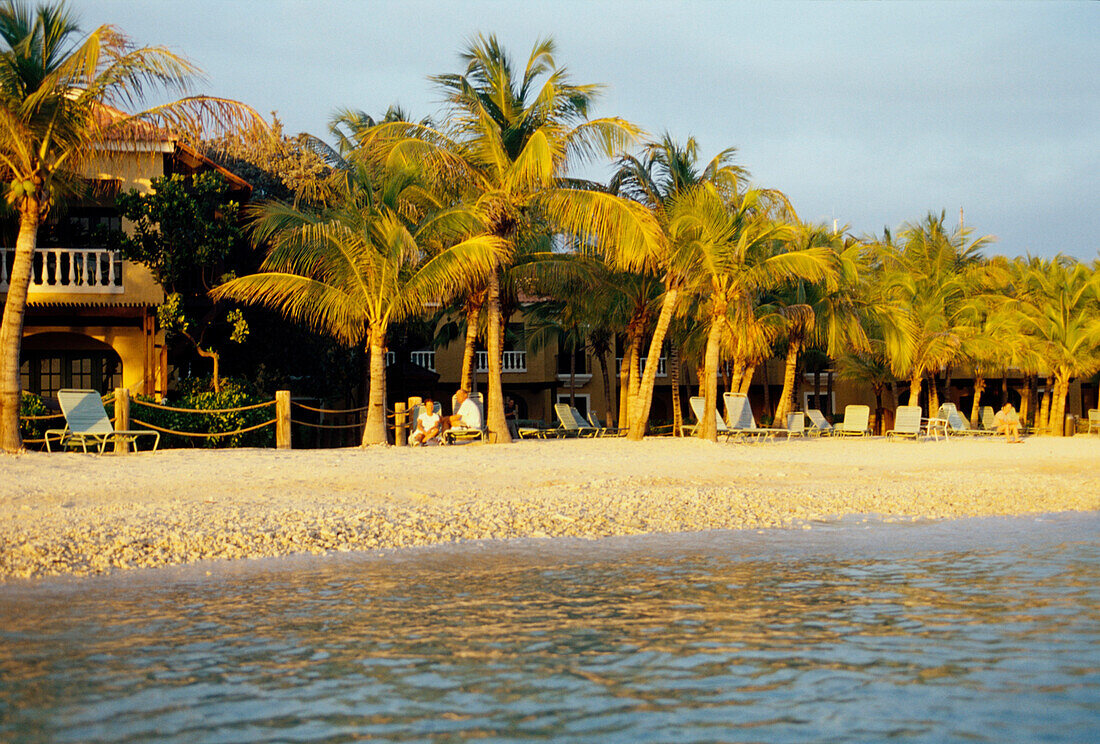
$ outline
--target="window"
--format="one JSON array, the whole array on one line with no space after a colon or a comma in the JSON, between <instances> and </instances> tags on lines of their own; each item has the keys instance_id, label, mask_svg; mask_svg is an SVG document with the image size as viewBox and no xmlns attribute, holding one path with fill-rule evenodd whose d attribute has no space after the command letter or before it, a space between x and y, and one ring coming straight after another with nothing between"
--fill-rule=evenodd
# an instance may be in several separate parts
<instances>
[{"instance_id":1,"label":"window","mask_svg":"<svg viewBox=\"0 0 1100 744\"><path fill-rule=\"evenodd\" d=\"M93 389L105 394L122 385L121 362L115 353L75 351L71 352L34 352L27 354L21 366L21 383L25 391L44 397L55 396L58 390L66 388Z\"/></svg>"}]
</instances>

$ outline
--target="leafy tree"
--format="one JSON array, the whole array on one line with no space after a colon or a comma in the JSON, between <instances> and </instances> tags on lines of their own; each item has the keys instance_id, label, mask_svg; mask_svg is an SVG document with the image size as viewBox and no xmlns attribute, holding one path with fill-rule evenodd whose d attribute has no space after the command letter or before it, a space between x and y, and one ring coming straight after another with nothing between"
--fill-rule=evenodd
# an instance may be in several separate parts
<instances>
[{"instance_id":1,"label":"leafy tree","mask_svg":"<svg viewBox=\"0 0 1100 744\"><path fill-rule=\"evenodd\" d=\"M231 274L229 267L247 265L251 248L239 225L240 205L230 197L229 184L217 173L206 172L187 176L177 174L152 180L153 193L144 194L134 191L118 196L117 203L121 215L134 223L134 234L118 233L117 239L127 259L146 265L169 294L157 312L159 324L170 336L185 338L199 355L213 362L212 384L214 392L221 392L220 353L205 342L209 332L219 321L216 309L209 301L207 292ZM248 326L240 310L234 309L221 321L231 328L230 341L240 343L248 336Z\"/></svg>"},{"instance_id":2,"label":"leafy tree","mask_svg":"<svg viewBox=\"0 0 1100 744\"><path fill-rule=\"evenodd\" d=\"M106 152L101 146L107 140L127 142L148 134L150 127L167 126L178 132L198 133L205 127L259 121L252 111L242 104L205 96L190 97L129 114L120 109L166 94L183 92L199 70L184 59L160 47L137 47L116 28L104 25L82 38L74 17L61 2L32 9L24 1L8 0L0 5L0 182L8 182L7 200L19 216L19 230L0 332L0 448L13 453L21 448L18 417L20 401L19 366L24 313L38 231L58 195L78 189L87 161Z\"/></svg>"}]
</instances>

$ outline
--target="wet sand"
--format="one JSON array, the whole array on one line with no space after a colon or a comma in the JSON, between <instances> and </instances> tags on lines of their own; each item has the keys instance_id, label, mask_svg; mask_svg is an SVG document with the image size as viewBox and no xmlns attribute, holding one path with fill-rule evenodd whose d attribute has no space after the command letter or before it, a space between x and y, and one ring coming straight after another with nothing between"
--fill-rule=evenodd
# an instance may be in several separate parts
<instances>
[{"instance_id":1,"label":"wet sand","mask_svg":"<svg viewBox=\"0 0 1100 744\"><path fill-rule=\"evenodd\" d=\"M936 519L1074 511L1100 511L1100 438L1079 436L1067 439L1035 438L1011 446L1002 439L954 439L947 442L889 442L879 439L776 441L747 445L654 438L637 444L620 439L525 441L514 445L288 451L266 450L175 450L127 456L35 453L0 457L0 580L65 574L86 575L215 559L265 558L293 554L380 549L468 540L569 536L590 538L648 533L802 526L855 514L880 519Z\"/></svg>"}]
</instances>

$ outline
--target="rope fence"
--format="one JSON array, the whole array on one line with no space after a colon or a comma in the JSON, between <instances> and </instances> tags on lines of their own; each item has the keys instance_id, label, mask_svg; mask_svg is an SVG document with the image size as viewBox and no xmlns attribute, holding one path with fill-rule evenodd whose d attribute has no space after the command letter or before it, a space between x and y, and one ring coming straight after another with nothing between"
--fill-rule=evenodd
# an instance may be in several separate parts
<instances>
[{"instance_id":1,"label":"rope fence","mask_svg":"<svg viewBox=\"0 0 1100 744\"><path fill-rule=\"evenodd\" d=\"M138 424L163 433L181 436L201 438L201 437L212 438L237 435L257 430L277 423L277 419L273 419L257 425L226 432L210 432L206 433L192 432L186 432L164 428L136 418L131 418L132 423ZM194 412L187 409L183 409L189 412Z\"/></svg>"},{"instance_id":2,"label":"rope fence","mask_svg":"<svg viewBox=\"0 0 1100 744\"><path fill-rule=\"evenodd\" d=\"M132 399L128 389L118 388L114 392L100 397L105 408L114 404L113 415L108 417L117 429L145 428L166 435L186 438L176 446L185 446L187 440L222 440L255 432L274 426L276 448L290 448L292 427L302 430L318 430L317 437L310 440L314 446L348 446L347 434L353 430L362 430L365 424L365 414L371 406L341 409L312 406L290 399L290 391L279 391L273 400L225 408L189 408L139 399ZM209 427L236 425L231 431L192 431L189 427L204 428L203 419L190 420L184 417L194 414L205 416L232 416L273 407L275 417L253 424L248 417L218 421L210 419ZM405 435L411 422L412 409L406 410L401 402L393 409L385 408L383 412L388 427L393 429L395 442L400 445L405 443ZM44 436L34 436L41 433L42 422L64 420L64 412L20 416L20 421L32 426L25 433L30 435L22 441L28 445L40 445L46 442ZM158 416L131 417L131 406L140 406ZM312 416L294 417L291 409L316 415L319 420L309 421ZM341 416L355 418L347 423L325 423L325 418L339 420ZM233 442L228 446L241 446L241 442ZM321 432L331 432L333 436L326 436Z\"/></svg>"}]
</instances>

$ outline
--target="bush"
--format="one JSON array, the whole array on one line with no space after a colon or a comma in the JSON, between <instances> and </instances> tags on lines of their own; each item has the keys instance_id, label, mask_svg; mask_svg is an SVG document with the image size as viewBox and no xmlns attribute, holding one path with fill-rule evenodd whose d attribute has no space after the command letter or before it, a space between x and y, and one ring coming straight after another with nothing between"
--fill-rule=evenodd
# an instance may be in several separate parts
<instances>
[{"instance_id":1,"label":"bush","mask_svg":"<svg viewBox=\"0 0 1100 744\"><path fill-rule=\"evenodd\" d=\"M142 402L158 403L157 399L147 396L136 396L132 402L131 417L162 428L185 432L200 433L228 432L261 424L275 417L274 405L245 411L211 414L204 414L170 411L143 406ZM245 380L222 379L222 389L219 394L202 389L210 385L200 380L183 382L177 396L166 404L173 407L197 410L216 410L242 407L272 401L273 397L257 389ZM162 433L161 447L191 448L268 447L274 446L275 437L274 424L251 432L218 437L189 437ZM141 424L133 423L132 428L140 428Z\"/></svg>"},{"instance_id":2,"label":"bush","mask_svg":"<svg viewBox=\"0 0 1100 744\"><path fill-rule=\"evenodd\" d=\"M27 421L22 418L28 416L44 416L50 414L49 410L41 398L37 396L24 391L21 398L20 409L20 434L24 441L42 439L45 431L51 428L63 428L65 424L62 417Z\"/></svg>"}]
</instances>

